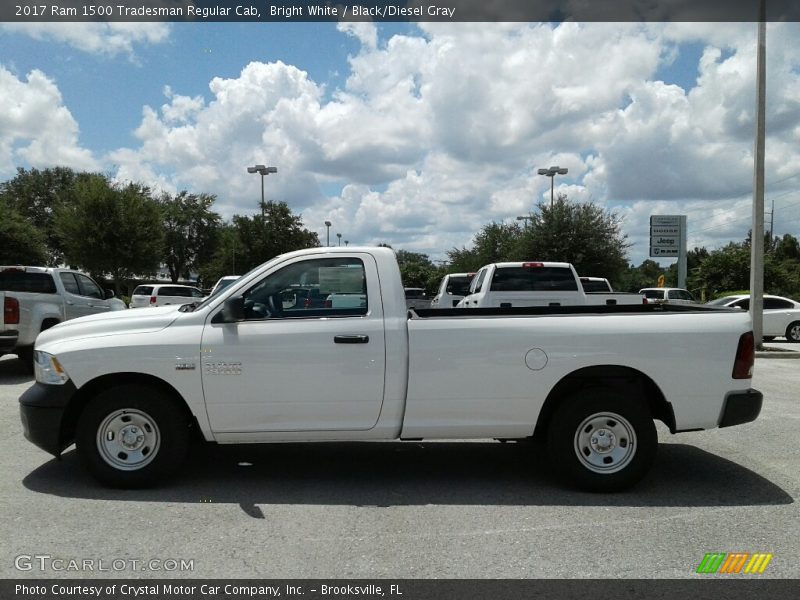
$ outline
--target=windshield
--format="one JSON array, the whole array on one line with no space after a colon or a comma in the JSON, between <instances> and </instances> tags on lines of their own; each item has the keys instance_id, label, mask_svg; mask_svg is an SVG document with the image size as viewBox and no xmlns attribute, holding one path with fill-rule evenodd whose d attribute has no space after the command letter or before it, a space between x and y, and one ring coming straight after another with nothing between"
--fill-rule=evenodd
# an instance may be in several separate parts
<instances>
[{"instance_id":1,"label":"windshield","mask_svg":"<svg viewBox=\"0 0 800 600\"><path fill-rule=\"evenodd\" d=\"M283 255L279 255L264 263L258 265L243 275L239 276L236 280L232 280L225 285L222 284L226 282L220 282L218 289L214 291L214 293L210 295L201 302L197 304L192 304L194 310L203 308L209 304L213 300L217 298L222 291L231 284L247 277L264 266L273 262L280 258Z\"/></svg>"}]
</instances>

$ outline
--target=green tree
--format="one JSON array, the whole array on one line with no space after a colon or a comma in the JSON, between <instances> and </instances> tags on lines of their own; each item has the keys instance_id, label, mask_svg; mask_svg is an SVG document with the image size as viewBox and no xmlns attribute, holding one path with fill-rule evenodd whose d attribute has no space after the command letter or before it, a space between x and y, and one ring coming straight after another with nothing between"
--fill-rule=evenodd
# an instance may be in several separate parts
<instances>
[{"instance_id":1,"label":"green tree","mask_svg":"<svg viewBox=\"0 0 800 600\"><path fill-rule=\"evenodd\" d=\"M197 269L202 264L211 261L218 239L221 220L220 215L210 209L216 196L205 194L190 194L185 190L174 196L166 193L162 194L159 203L161 209L164 235L163 261L169 270L172 282L176 282L182 277L188 276L189 271Z\"/></svg>"},{"instance_id":2,"label":"green tree","mask_svg":"<svg viewBox=\"0 0 800 600\"><path fill-rule=\"evenodd\" d=\"M580 275L606 277L617 287L627 268L627 250L631 245L627 240L627 236L621 232L621 217L591 202L583 203L570 203L565 195L559 194L552 207L547 203L539 202L537 212L533 213L528 226L523 229L522 236L514 254L515 260L542 260L571 262Z\"/></svg>"},{"instance_id":3,"label":"green tree","mask_svg":"<svg viewBox=\"0 0 800 600\"><path fill-rule=\"evenodd\" d=\"M751 252L749 238L741 243L731 242L722 248L711 252L698 268L695 277L706 297L710 299L729 292L748 290L750 285L750 268ZM777 248L775 252L766 253L764 257L764 292L786 296L794 296L800 292L800 269L798 269L797 262L790 258L781 260L776 256ZM791 240L787 240L788 247L791 248Z\"/></svg>"},{"instance_id":4,"label":"green tree","mask_svg":"<svg viewBox=\"0 0 800 600\"><path fill-rule=\"evenodd\" d=\"M251 216L234 215L229 231L223 233L214 261L218 265L227 270L227 264L235 265L236 273L228 272L224 274L241 274L276 256L290 251L320 246L317 233L309 231L304 227L301 216L294 215L286 203L269 201L262 205L262 214Z\"/></svg>"},{"instance_id":5,"label":"green tree","mask_svg":"<svg viewBox=\"0 0 800 600\"><path fill-rule=\"evenodd\" d=\"M89 175L77 179L71 189L71 198L58 209L56 216L57 230L69 264L85 269L97 277L109 274L114 280L117 294L124 279L137 275L153 271L158 267L162 257L163 239L161 224L161 214L158 202L150 197L149 188L133 183L123 186L113 184L103 175Z\"/></svg>"},{"instance_id":6,"label":"green tree","mask_svg":"<svg viewBox=\"0 0 800 600\"><path fill-rule=\"evenodd\" d=\"M506 223L493 222L486 225L474 236L472 249L460 249L454 248L447 252L450 264L448 272L472 272L489 263L516 260L524 233L522 229L516 222Z\"/></svg>"},{"instance_id":7,"label":"green tree","mask_svg":"<svg viewBox=\"0 0 800 600\"><path fill-rule=\"evenodd\" d=\"M209 288L214 285L219 278L226 275L242 274L246 271L241 269L241 248L238 263L237 262L237 233L233 225L224 223L220 225L217 231L214 253L210 259L200 264L198 268L199 277L204 287Z\"/></svg>"},{"instance_id":8,"label":"green tree","mask_svg":"<svg viewBox=\"0 0 800 600\"><path fill-rule=\"evenodd\" d=\"M42 170L18 168L14 178L0 184L0 196L8 206L21 215L43 233L48 255L46 263L53 266L59 264L63 259L63 250L60 239L56 231L55 216L58 210L68 199L73 184L80 175L66 167L57 167Z\"/></svg>"},{"instance_id":9,"label":"green tree","mask_svg":"<svg viewBox=\"0 0 800 600\"><path fill-rule=\"evenodd\" d=\"M620 291L635 292L643 288L657 286L659 276L664 274L666 280L666 269L656 262L650 259L646 259L637 267L631 266L621 275L616 289Z\"/></svg>"},{"instance_id":10,"label":"green tree","mask_svg":"<svg viewBox=\"0 0 800 600\"><path fill-rule=\"evenodd\" d=\"M24 265L45 265L49 258L46 246L44 234L19 213L7 205L4 200L0 197L0 264L9 265L19 264Z\"/></svg>"},{"instance_id":11,"label":"green tree","mask_svg":"<svg viewBox=\"0 0 800 600\"><path fill-rule=\"evenodd\" d=\"M402 280L404 287L420 287L431 293L431 280L435 280L439 272L439 270L426 254L418 253L402 250L397 250L396 254Z\"/></svg>"}]
</instances>

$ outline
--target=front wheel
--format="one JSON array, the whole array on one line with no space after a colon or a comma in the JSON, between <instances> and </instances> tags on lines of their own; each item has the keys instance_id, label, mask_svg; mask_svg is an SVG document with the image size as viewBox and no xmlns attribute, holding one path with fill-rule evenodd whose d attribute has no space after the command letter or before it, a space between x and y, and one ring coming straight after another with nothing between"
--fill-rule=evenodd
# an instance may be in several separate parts
<instances>
[{"instance_id":1,"label":"front wheel","mask_svg":"<svg viewBox=\"0 0 800 600\"><path fill-rule=\"evenodd\" d=\"M795 343L800 343L800 321L796 321L789 324L786 330L785 335L788 342Z\"/></svg>"},{"instance_id":2,"label":"front wheel","mask_svg":"<svg viewBox=\"0 0 800 600\"><path fill-rule=\"evenodd\" d=\"M138 488L152 486L178 469L185 458L189 444L189 430L187 418L173 399L160 391L141 385L123 385L102 392L89 402L80 418L76 434L77 449L86 467L94 477L107 486L123 488Z\"/></svg>"},{"instance_id":3,"label":"front wheel","mask_svg":"<svg viewBox=\"0 0 800 600\"><path fill-rule=\"evenodd\" d=\"M655 426L646 404L642 399L627 396L609 389L587 389L579 392L563 400L553 416L548 429L547 446L550 463L559 475L569 483L585 490L595 492L613 492L629 488L643 478L654 461L658 442Z\"/></svg>"}]
</instances>

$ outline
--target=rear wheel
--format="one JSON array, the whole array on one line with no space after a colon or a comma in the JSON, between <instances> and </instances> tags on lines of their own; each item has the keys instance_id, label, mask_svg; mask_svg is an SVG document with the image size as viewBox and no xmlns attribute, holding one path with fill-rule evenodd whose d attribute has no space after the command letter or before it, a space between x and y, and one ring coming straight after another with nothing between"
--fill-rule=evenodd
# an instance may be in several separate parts
<instances>
[{"instance_id":1,"label":"rear wheel","mask_svg":"<svg viewBox=\"0 0 800 600\"><path fill-rule=\"evenodd\" d=\"M178 469L185 458L189 443L189 425L185 414L172 398L160 391L143 385L124 385L104 391L91 400L80 417L76 437L78 451L86 467L96 479L111 487L136 488L152 486Z\"/></svg>"},{"instance_id":2,"label":"rear wheel","mask_svg":"<svg viewBox=\"0 0 800 600\"><path fill-rule=\"evenodd\" d=\"M785 335L788 342L795 343L800 343L800 321L796 321L789 324L786 330Z\"/></svg>"},{"instance_id":3,"label":"rear wheel","mask_svg":"<svg viewBox=\"0 0 800 600\"><path fill-rule=\"evenodd\" d=\"M594 388L581 391L563 400L553 416L548 429L547 449L550 462L556 473L572 485L592 492L610 492L623 490L633 485L643 478L651 466L657 450L657 434L654 423L645 402L638 398L632 398L614 390Z\"/></svg>"}]
</instances>

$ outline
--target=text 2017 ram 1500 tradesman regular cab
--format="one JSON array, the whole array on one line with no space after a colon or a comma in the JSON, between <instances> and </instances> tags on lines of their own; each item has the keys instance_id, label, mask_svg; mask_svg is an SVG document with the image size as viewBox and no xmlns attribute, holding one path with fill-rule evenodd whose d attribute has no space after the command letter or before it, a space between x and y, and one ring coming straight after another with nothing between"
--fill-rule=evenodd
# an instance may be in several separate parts
<instances>
[{"instance_id":1,"label":"text 2017 ram 1500 tradesman regular cab","mask_svg":"<svg viewBox=\"0 0 800 600\"><path fill-rule=\"evenodd\" d=\"M636 483L651 467L658 444L654 419L664 422L672 432L724 427L754 420L761 409L762 394L749 388L755 355L748 314L738 310L642 305L475 309L407 310L396 255L388 248L314 248L281 255L238 279L229 288L199 304L91 316L62 323L40 334L36 346L36 383L20 399L25 437L56 456L74 440L81 458L95 477L109 485L129 487L146 486L176 471L186 455L191 433L216 443L467 438L518 439L534 436L545 438L551 464L571 483L590 490L618 490ZM310 307L297 291L311 288L332 295L366 291L365 303Z\"/></svg>"}]
</instances>

